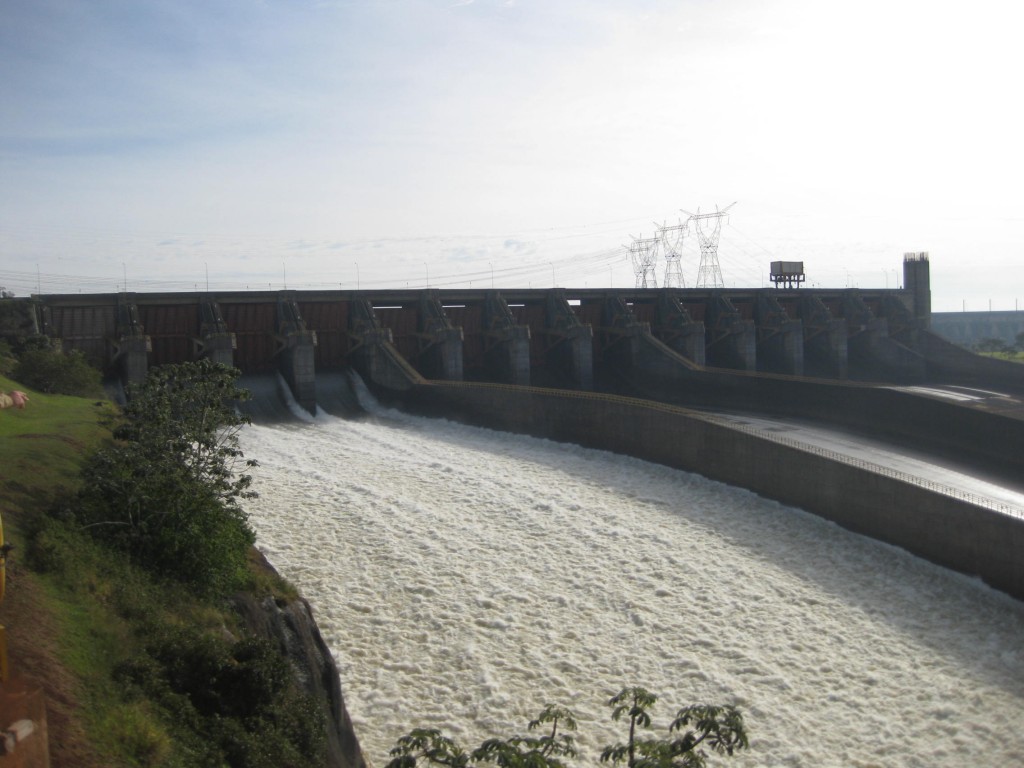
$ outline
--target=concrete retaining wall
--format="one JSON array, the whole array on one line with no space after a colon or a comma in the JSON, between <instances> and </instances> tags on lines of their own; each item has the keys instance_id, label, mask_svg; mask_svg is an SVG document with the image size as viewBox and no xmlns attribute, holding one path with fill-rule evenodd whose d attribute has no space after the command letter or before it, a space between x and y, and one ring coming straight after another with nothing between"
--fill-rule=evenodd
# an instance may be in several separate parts
<instances>
[{"instance_id":1,"label":"concrete retaining wall","mask_svg":"<svg viewBox=\"0 0 1024 768\"><path fill-rule=\"evenodd\" d=\"M920 344L927 357L929 370L932 379L944 381L986 389L1004 390L1013 393L1024 394L1024 364L976 354L934 333L922 331Z\"/></svg>"},{"instance_id":2,"label":"concrete retaining wall","mask_svg":"<svg viewBox=\"0 0 1024 768\"><path fill-rule=\"evenodd\" d=\"M636 396L686 407L745 411L819 421L860 432L881 436L911 449L926 444L932 453L944 455L994 475L1018 478L1024 473L1024 420L1014 417L1016 403L1008 402L1007 413L964 406L949 400L923 396L909 391L875 385L710 369L696 373L677 363L673 368L667 361L660 366L648 363L639 371L625 371L622 376ZM1024 366L1007 363L1018 375L1024 372Z\"/></svg>"},{"instance_id":3,"label":"concrete retaining wall","mask_svg":"<svg viewBox=\"0 0 1024 768\"><path fill-rule=\"evenodd\" d=\"M502 385L431 382L406 393L402 402L410 410L501 430L520 433L612 451L704 475L810 511L851 530L897 546L933 562L982 579L992 586L1024 600L1024 519L904 479L871 465L850 463L825 453L748 432L685 409L631 398Z\"/></svg>"}]
</instances>

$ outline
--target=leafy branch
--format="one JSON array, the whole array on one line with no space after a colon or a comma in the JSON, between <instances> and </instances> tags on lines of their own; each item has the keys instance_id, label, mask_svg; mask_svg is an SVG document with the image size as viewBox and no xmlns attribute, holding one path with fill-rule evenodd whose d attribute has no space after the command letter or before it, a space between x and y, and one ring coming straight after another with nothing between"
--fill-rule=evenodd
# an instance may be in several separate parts
<instances>
[{"instance_id":1,"label":"leafy branch","mask_svg":"<svg viewBox=\"0 0 1024 768\"><path fill-rule=\"evenodd\" d=\"M612 719L616 721L629 720L628 741L606 747L601 754L601 762L626 763L627 768L704 768L707 758L702 745L721 755L733 756L735 752L748 747L748 740L741 713L731 706L692 705L680 709L668 729L669 738L639 738L638 732L649 730L652 722L650 711L658 698L641 687L625 688L606 702L612 709ZM542 737L514 736L506 739L490 738L470 753L436 729L416 729L398 740L387 768L416 768L418 761L455 768L470 768L488 763L504 768L567 768L561 758L576 758L573 735L559 733L559 727L572 732L577 730L576 718L570 709L549 704L527 727L531 731L550 724L550 731Z\"/></svg>"},{"instance_id":2,"label":"leafy branch","mask_svg":"<svg viewBox=\"0 0 1024 768\"><path fill-rule=\"evenodd\" d=\"M78 518L84 531L128 552L133 559L155 571L211 592L228 589L243 577L246 555L255 537L240 503L257 495L251 489L252 477L244 471L257 465L255 461L245 459L239 445L239 432L249 421L236 410L235 403L249 399L249 393L235 386L238 370L206 360L154 368L142 384L129 388L129 399L114 435L116 442L93 455L83 471L83 488L79 495Z\"/></svg>"}]
</instances>

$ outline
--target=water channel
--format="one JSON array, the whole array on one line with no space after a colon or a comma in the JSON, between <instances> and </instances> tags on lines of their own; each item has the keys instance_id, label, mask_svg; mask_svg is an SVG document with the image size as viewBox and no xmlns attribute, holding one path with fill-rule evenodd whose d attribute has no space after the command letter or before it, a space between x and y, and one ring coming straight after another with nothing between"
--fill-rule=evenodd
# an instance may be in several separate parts
<instances>
[{"instance_id":1,"label":"water channel","mask_svg":"<svg viewBox=\"0 0 1024 768\"><path fill-rule=\"evenodd\" d=\"M411 416L371 404L371 416L357 421L331 417L246 428L242 446L262 465L254 472L260 499L248 505L261 550L307 596L340 668L347 705L367 758L381 767L396 739L414 727L439 727L471 748L490 735L524 734L526 723L550 701L571 707L580 718L578 765L597 765L601 748L625 737L603 702L626 685L643 685L660 696L655 723L662 726L686 702L731 703L745 712L752 748L727 764L738 766L1024 766L1024 605L981 584L802 512L699 476L608 453Z\"/></svg>"}]
</instances>

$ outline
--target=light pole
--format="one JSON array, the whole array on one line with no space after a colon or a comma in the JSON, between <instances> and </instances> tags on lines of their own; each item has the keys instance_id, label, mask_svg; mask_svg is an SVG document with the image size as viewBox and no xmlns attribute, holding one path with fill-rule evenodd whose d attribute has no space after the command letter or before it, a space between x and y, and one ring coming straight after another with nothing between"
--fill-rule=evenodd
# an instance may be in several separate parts
<instances>
[{"instance_id":1,"label":"light pole","mask_svg":"<svg viewBox=\"0 0 1024 768\"><path fill-rule=\"evenodd\" d=\"M426 261L423 261L424 264L426 276L426 287L429 288L429 269L428 265Z\"/></svg>"},{"instance_id":2,"label":"light pole","mask_svg":"<svg viewBox=\"0 0 1024 768\"><path fill-rule=\"evenodd\" d=\"M493 263L489 261L490 270L491 276L491 287L493 291L494 285L494 278Z\"/></svg>"},{"instance_id":3,"label":"light pole","mask_svg":"<svg viewBox=\"0 0 1024 768\"><path fill-rule=\"evenodd\" d=\"M357 274L357 290L361 289L360 288L359 266L357 262L354 262Z\"/></svg>"},{"instance_id":4,"label":"light pole","mask_svg":"<svg viewBox=\"0 0 1024 768\"><path fill-rule=\"evenodd\" d=\"M550 265L552 270L552 288L556 287L555 268L553 262L549 262Z\"/></svg>"}]
</instances>

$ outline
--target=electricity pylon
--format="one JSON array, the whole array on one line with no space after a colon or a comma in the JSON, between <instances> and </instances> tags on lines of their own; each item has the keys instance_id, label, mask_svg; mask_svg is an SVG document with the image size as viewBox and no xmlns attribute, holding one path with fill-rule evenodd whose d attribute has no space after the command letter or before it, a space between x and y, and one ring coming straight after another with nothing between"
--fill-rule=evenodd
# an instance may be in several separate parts
<instances>
[{"instance_id":1,"label":"electricity pylon","mask_svg":"<svg viewBox=\"0 0 1024 768\"><path fill-rule=\"evenodd\" d=\"M659 237L645 238L634 237L633 242L628 248L636 277L636 288L657 288L655 269L657 256L657 248L660 241Z\"/></svg>"},{"instance_id":2,"label":"electricity pylon","mask_svg":"<svg viewBox=\"0 0 1024 768\"><path fill-rule=\"evenodd\" d=\"M665 272L664 287L669 288L686 288L681 269L681 260L683 244L685 237L688 233L688 221L672 226L658 225L658 235L664 250L664 256L666 264Z\"/></svg>"},{"instance_id":3,"label":"electricity pylon","mask_svg":"<svg viewBox=\"0 0 1024 768\"><path fill-rule=\"evenodd\" d=\"M736 203L735 202L724 208L713 213L701 214L698 208L698 214L693 214L683 210L695 224L695 228L701 251L701 257L696 286L698 288L721 288L725 287L718 259L718 246L722 223L722 219L726 214ZM714 229L709 233L703 231L700 222L715 219Z\"/></svg>"}]
</instances>

